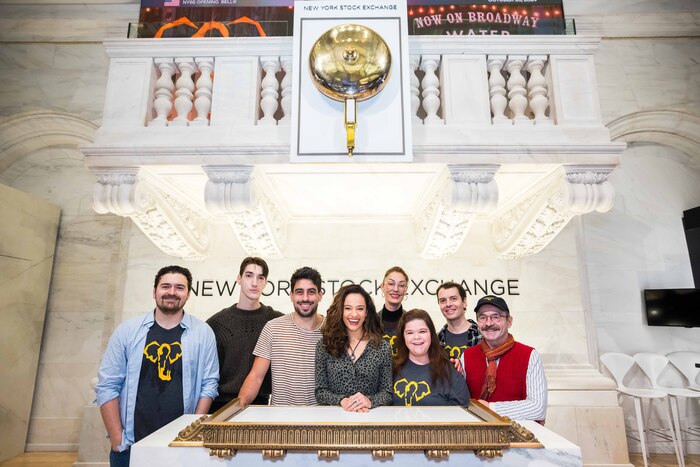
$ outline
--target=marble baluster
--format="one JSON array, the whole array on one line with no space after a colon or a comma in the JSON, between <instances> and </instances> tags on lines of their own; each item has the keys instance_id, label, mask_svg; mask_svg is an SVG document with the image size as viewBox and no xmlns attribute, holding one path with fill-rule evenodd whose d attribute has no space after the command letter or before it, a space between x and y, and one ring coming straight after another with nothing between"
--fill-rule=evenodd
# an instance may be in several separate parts
<instances>
[{"instance_id":1,"label":"marble baluster","mask_svg":"<svg viewBox=\"0 0 700 467\"><path fill-rule=\"evenodd\" d=\"M193 77L197 70L197 68L192 58L178 58L174 60L180 71L180 75L175 84L175 99L174 104L176 112L176 117L168 123L172 126L187 126L189 123L189 114L193 107L194 89L195 87Z\"/></svg>"},{"instance_id":2,"label":"marble baluster","mask_svg":"<svg viewBox=\"0 0 700 467\"><path fill-rule=\"evenodd\" d=\"M281 99L280 103L282 108L283 115L279 122L283 124L290 124L291 108L292 84L292 59L291 55L286 57L281 57L281 67L284 72L284 76L281 83Z\"/></svg>"},{"instance_id":3,"label":"marble baluster","mask_svg":"<svg viewBox=\"0 0 700 467\"><path fill-rule=\"evenodd\" d=\"M443 123L441 118L437 114L440 107L440 82L436 72L440 63L440 55L427 55L422 57L421 61L420 68L425 74L421 84L422 86L422 105L426 115L424 122L425 125L433 125Z\"/></svg>"},{"instance_id":4,"label":"marble baluster","mask_svg":"<svg viewBox=\"0 0 700 467\"><path fill-rule=\"evenodd\" d=\"M548 90L547 83L542 71L547 61L547 55L531 55L528 59L525 65L526 70L530 73L530 77L527 83L529 105L534 115L534 121L535 125L549 125L553 124L552 119L545 115L549 107Z\"/></svg>"},{"instance_id":5,"label":"marble baluster","mask_svg":"<svg viewBox=\"0 0 700 467\"><path fill-rule=\"evenodd\" d=\"M155 59L154 62L160 73L160 75L155 84L153 108L156 116L148 124L148 126L166 126L168 117L173 105L173 92L175 87L173 83L173 79L176 69L172 58L164 58L162 59Z\"/></svg>"},{"instance_id":6,"label":"marble baluster","mask_svg":"<svg viewBox=\"0 0 700 467\"><path fill-rule=\"evenodd\" d=\"M420 106L420 97L419 92L420 83L416 74L420 63L420 56L413 55L409 57L410 81L411 107L412 117L413 123L421 123L421 120L418 116L418 110Z\"/></svg>"},{"instance_id":7,"label":"marble baluster","mask_svg":"<svg viewBox=\"0 0 700 467\"><path fill-rule=\"evenodd\" d=\"M506 55L489 55L487 58L487 66L489 74L489 86L490 104L492 115L492 122L494 125L513 124L505 114L505 110L507 106L508 102L506 95L506 81L501 71L505 63Z\"/></svg>"},{"instance_id":8,"label":"marble baluster","mask_svg":"<svg viewBox=\"0 0 700 467\"><path fill-rule=\"evenodd\" d=\"M205 126L209 125L212 96L213 83L212 74L214 66L214 57L202 57L194 59L200 71L200 75L196 82L196 86L194 106L198 116L190 122L190 126Z\"/></svg>"},{"instance_id":9,"label":"marble baluster","mask_svg":"<svg viewBox=\"0 0 700 467\"><path fill-rule=\"evenodd\" d=\"M513 115L513 122L515 125L526 124L531 124L529 117L525 115L528 103L527 97L526 82L525 78L522 73L523 66L526 60L526 56L509 56L505 65L510 76L507 82L508 96L509 102L508 106Z\"/></svg>"},{"instance_id":10,"label":"marble baluster","mask_svg":"<svg viewBox=\"0 0 700 467\"><path fill-rule=\"evenodd\" d=\"M279 106L278 99L279 82L276 75L280 70L280 62L278 57L261 57L261 65L266 75L261 82L261 97L260 106L262 113L262 117L257 123L261 125L276 125L277 123L274 116Z\"/></svg>"}]
</instances>

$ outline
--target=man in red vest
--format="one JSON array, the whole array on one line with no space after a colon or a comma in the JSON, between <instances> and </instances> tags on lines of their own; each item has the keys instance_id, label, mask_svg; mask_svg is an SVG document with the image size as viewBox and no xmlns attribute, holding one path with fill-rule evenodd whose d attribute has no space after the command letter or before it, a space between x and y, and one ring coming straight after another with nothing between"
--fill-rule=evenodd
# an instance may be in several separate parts
<instances>
[{"instance_id":1,"label":"man in red vest","mask_svg":"<svg viewBox=\"0 0 700 467\"><path fill-rule=\"evenodd\" d=\"M498 296L488 295L479 300L476 306L477 324L482 337L480 344L466 349L463 354L467 382L471 396L476 398L496 412L515 420L535 420L543 423L546 415L547 401L547 383L542 362L538 353L535 349L515 341L509 331L512 324L512 318L505 300Z\"/></svg>"}]
</instances>

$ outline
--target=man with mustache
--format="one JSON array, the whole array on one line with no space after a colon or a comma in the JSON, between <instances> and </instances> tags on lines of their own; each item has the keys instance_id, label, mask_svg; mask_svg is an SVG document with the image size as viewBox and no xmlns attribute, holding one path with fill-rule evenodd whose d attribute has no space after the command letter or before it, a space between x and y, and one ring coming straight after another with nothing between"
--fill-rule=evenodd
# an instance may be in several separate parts
<instances>
[{"instance_id":1,"label":"man with mustache","mask_svg":"<svg viewBox=\"0 0 700 467\"><path fill-rule=\"evenodd\" d=\"M272 376L272 393L270 401L271 405L315 405L315 351L317 343L321 337L321 326L325 318L317 313L318 306L323 296L321 275L314 268L303 267L294 272L290 280L291 288L291 299L294 309L292 313L274 319L268 322L263 329L253 352L256 357L252 368L239 392L241 406L247 406L256 398L269 368Z\"/></svg>"},{"instance_id":2,"label":"man with mustache","mask_svg":"<svg viewBox=\"0 0 700 467\"><path fill-rule=\"evenodd\" d=\"M471 395L476 398L496 412L515 420L529 419L544 423L547 406L547 383L542 362L538 353L535 349L515 341L509 331L512 324L512 318L505 300L498 296L488 295L479 300L475 309L479 330L482 336L481 343L466 350L463 354L467 384Z\"/></svg>"},{"instance_id":3,"label":"man with mustache","mask_svg":"<svg viewBox=\"0 0 700 467\"><path fill-rule=\"evenodd\" d=\"M155 278L153 293L155 309L120 324L111 336L99 368L96 398L111 443L110 467L129 466L131 445L186 413L206 414L217 393L219 370L214 333L206 323L183 311L189 297L192 278L190 271L180 266L167 266L158 271Z\"/></svg>"},{"instance_id":4,"label":"man with mustache","mask_svg":"<svg viewBox=\"0 0 700 467\"><path fill-rule=\"evenodd\" d=\"M211 414L238 396L241 386L251 369L254 361L253 351L264 325L272 319L282 316L283 314L260 302L260 297L266 285L269 271L267 263L260 257L247 257L242 261L236 282L239 287L239 299L237 303L220 311L206 321L215 333L220 367L219 395L210 408ZM258 404L267 404L271 390L271 380L269 372L264 379L260 393L253 403Z\"/></svg>"}]
</instances>

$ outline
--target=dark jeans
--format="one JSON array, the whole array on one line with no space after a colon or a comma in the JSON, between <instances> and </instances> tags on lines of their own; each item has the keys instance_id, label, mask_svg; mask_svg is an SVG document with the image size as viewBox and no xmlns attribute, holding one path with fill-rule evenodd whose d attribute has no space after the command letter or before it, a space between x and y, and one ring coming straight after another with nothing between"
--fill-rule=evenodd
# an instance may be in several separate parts
<instances>
[{"instance_id":1,"label":"dark jeans","mask_svg":"<svg viewBox=\"0 0 700 467\"><path fill-rule=\"evenodd\" d=\"M110 467L129 467L130 457L130 448L122 452L116 452L110 449Z\"/></svg>"}]
</instances>

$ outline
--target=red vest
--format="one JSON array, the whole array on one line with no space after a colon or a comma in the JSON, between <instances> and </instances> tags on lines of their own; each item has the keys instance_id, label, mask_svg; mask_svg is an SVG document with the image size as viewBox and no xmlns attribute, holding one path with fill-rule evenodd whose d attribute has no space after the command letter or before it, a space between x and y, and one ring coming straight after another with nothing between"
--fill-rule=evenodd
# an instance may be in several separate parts
<instances>
[{"instance_id":1,"label":"red vest","mask_svg":"<svg viewBox=\"0 0 700 467\"><path fill-rule=\"evenodd\" d=\"M491 402L497 402L521 400L525 400L527 395L526 386L526 375L531 352L533 348L520 343L516 342L513 348L502 357L498 363L496 381L496 389L486 401ZM464 351L464 359L466 375L466 380L470 393L470 398L479 399L483 388L487 366L486 358L479 344Z\"/></svg>"}]
</instances>

